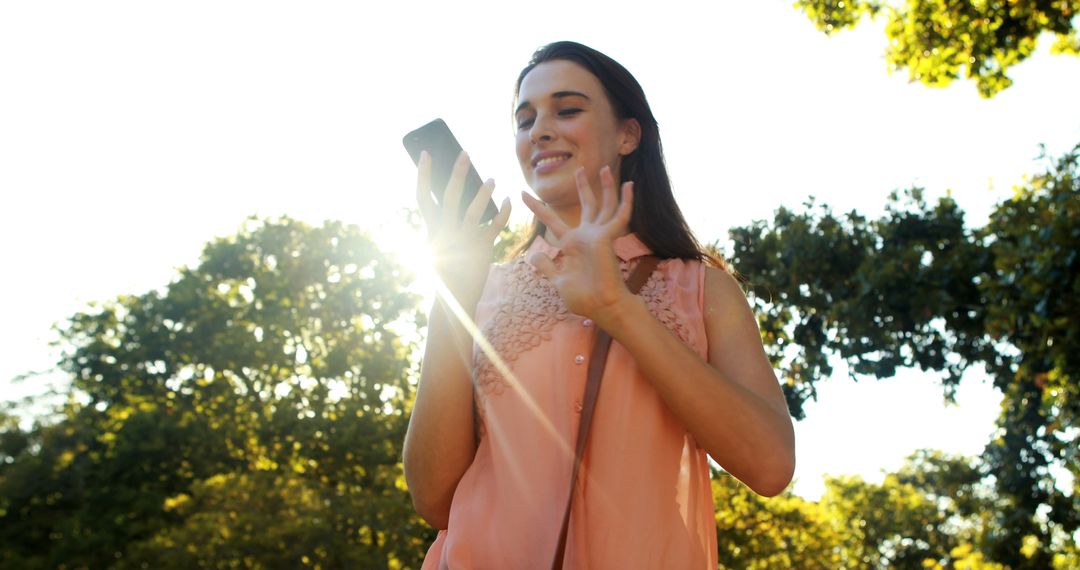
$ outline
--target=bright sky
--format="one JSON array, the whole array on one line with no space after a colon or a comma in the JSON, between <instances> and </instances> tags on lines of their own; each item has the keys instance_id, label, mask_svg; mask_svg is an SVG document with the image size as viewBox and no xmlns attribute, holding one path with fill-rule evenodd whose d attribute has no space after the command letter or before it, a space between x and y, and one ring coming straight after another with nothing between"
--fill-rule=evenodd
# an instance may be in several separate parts
<instances>
[{"instance_id":1,"label":"bright sky","mask_svg":"<svg viewBox=\"0 0 1080 570\"><path fill-rule=\"evenodd\" d=\"M41 2L0 4L0 238L9 275L3 282L0 383L7 398L39 389L36 384L9 385L9 378L54 364L50 327L89 303L164 286L180 266L194 263L207 240L235 232L245 217L287 215L316 223L335 218L365 227L408 263L420 241L404 224L404 209L412 206L415 170L399 142L404 133L439 115L450 124L482 173L497 180L496 201L512 195L518 223L527 219L517 193L524 187L513 153L510 107L513 80L536 47L557 39L574 39L600 49L626 65L642 83L657 115L678 200L702 241L725 240L727 227L769 217L778 206L798 207L810 194L842 211L879 212L890 190L922 184L935 196L950 190L977 225L1026 173L1036 172L1039 142L1056 155L1080 140L1080 59L1048 56L1046 47L1012 73L1017 85L990 101L981 100L969 82L936 91L887 75L881 55L885 40L877 24L827 39L787 2L578 2L574 3L344 2ZM797 492L811 498L820 493L822 473L859 474L874 480L920 446L977 454L991 435L1000 398L973 373L959 392L959 407L943 408L935 378L912 372L881 382L839 376L821 384L820 397L798 428Z\"/></svg>"}]
</instances>

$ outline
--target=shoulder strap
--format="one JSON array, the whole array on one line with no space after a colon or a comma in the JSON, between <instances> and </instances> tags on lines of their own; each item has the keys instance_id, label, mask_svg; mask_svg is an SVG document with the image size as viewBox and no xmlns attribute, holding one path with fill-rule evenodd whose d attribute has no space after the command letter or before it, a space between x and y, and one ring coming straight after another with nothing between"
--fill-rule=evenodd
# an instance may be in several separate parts
<instances>
[{"instance_id":1,"label":"shoulder strap","mask_svg":"<svg viewBox=\"0 0 1080 570\"><path fill-rule=\"evenodd\" d=\"M561 570L565 551L571 507L584 452L586 447L593 414L608 353L612 340L608 333L598 329L593 351L590 359L577 439L575 455L570 482L569 494L554 558L552 565L552 570ZM643 256L627 278L627 285L631 292L636 295L654 271L661 260L657 256Z\"/></svg>"}]
</instances>

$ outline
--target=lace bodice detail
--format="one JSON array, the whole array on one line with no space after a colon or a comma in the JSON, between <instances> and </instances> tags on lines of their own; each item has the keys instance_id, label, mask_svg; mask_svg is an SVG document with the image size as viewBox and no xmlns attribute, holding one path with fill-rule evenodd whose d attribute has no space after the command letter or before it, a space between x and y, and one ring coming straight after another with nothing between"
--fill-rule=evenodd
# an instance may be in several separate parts
<instances>
[{"instance_id":1,"label":"lace bodice detail","mask_svg":"<svg viewBox=\"0 0 1080 570\"><path fill-rule=\"evenodd\" d=\"M519 259L500 269L506 272L505 295L497 304L490 319L482 325L482 333L497 354L509 367L523 353L551 339L554 328L557 324L574 316L567 308L554 285L524 259ZM692 346L693 339L690 330L676 313L661 263L639 292L654 317L685 343ZM477 344L474 348L473 375L478 401L489 395L501 393L510 386L491 359ZM625 280L637 260L619 262Z\"/></svg>"}]
</instances>

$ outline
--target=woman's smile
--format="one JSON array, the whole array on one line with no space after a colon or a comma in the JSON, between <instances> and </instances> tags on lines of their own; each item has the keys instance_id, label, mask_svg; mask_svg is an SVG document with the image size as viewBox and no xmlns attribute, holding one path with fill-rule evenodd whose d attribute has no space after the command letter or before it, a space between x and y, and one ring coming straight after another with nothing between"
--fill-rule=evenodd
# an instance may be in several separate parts
<instances>
[{"instance_id":1,"label":"woman's smile","mask_svg":"<svg viewBox=\"0 0 1080 570\"><path fill-rule=\"evenodd\" d=\"M532 162L535 175L542 175L554 171L569 161L572 155L568 153L561 152L545 151L536 155Z\"/></svg>"}]
</instances>

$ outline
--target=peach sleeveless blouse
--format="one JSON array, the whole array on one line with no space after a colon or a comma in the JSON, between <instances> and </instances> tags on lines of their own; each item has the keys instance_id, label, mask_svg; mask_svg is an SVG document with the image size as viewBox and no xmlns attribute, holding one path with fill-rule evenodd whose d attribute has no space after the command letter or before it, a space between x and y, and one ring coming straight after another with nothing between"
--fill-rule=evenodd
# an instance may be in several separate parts
<instances>
[{"instance_id":1,"label":"peach sleeveless blouse","mask_svg":"<svg viewBox=\"0 0 1080 570\"><path fill-rule=\"evenodd\" d=\"M455 490L447 530L440 531L424 562L423 569L524 569L549 568L565 507L589 359L596 327L590 320L569 313L553 285L526 260L528 256L492 268L476 313L476 323L499 358L489 356L479 342L474 347L473 379L480 440L475 458ZM582 569L716 569L717 563L716 529L706 453L675 419L624 348L612 342L575 496L568 536L565 568ZM640 292L654 316L701 357L708 358L703 316L704 266L698 261L664 260ZM625 235L614 243L625 277L637 258L651 252L635 235ZM560 251L538 237L528 252L541 251L557 260Z\"/></svg>"}]
</instances>

